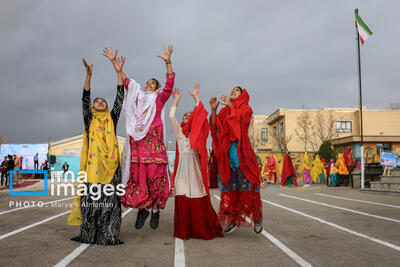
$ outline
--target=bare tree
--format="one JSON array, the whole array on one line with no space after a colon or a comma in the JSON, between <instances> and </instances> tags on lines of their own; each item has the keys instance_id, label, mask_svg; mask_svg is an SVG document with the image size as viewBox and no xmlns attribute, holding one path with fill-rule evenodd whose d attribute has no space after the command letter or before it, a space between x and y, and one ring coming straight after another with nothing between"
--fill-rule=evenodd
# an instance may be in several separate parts
<instances>
[{"instance_id":1,"label":"bare tree","mask_svg":"<svg viewBox=\"0 0 400 267\"><path fill-rule=\"evenodd\" d=\"M310 144L311 148L315 151L319 149L320 145L325 141L330 140L334 138L339 136L336 130L336 122L338 118L335 114L334 110L330 109L331 110L318 110L315 115L313 119L313 123L311 129L310 140Z\"/></svg>"},{"instance_id":2,"label":"bare tree","mask_svg":"<svg viewBox=\"0 0 400 267\"><path fill-rule=\"evenodd\" d=\"M307 149L310 144L312 136L312 120L310 112L307 110L302 110L301 115L297 117L296 122L297 126L295 130L295 134L297 138L297 140L303 143L304 145L304 151L307 151Z\"/></svg>"},{"instance_id":3,"label":"bare tree","mask_svg":"<svg viewBox=\"0 0 400 267\"><path fill-rule=\"evenodd\" d=\"M281 134L282 135L273 135L272 139L273 143L278 150L281 151L287 152L288 150L288 145L291 140L293 136L294 135L291 135L287 137L285 135Z\"/></svg>"}]
</instances>

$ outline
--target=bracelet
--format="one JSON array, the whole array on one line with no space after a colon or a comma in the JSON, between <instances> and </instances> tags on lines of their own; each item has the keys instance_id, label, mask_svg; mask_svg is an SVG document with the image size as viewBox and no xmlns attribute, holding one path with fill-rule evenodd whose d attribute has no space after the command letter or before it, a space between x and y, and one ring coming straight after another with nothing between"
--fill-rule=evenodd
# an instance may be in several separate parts
<instances>
[{"instance_id":1,"label":"bracelet","mask_svg":"<svg viewBox=\"0 0 400 267\"><path fill-rule=\"evenodd\" d=\"M165 64L171 64L171 61L167 61L169 62L165 62Z\"/></svg>"}]
</instances>

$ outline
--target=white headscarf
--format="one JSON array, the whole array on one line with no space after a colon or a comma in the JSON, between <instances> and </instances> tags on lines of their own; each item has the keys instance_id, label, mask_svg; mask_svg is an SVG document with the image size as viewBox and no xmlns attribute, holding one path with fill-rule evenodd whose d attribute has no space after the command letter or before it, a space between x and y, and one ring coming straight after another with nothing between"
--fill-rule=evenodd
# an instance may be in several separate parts
<instances>
[{"instance_id":1,"label":"white headscarf","mask_svg":"<svg viewBox=\"0 0 400 267\"><path fill-rule=\"evenodd\" d=\"M139 83L132 79L130 79L127 92L124 95L123 109L125 112L125 117L126 135L121 164L122 170L122 183L126 186L129 179L130 173L131 154L130 151L130 135L134 141L138 141L142 139L146 136L155 117L156 111L156 101L158 93L150 91L142 91ZM161 113L161 117L163 124L164 144L166 144L166 131L164 123L164 107Z\"/></svg>"}]
</instances>

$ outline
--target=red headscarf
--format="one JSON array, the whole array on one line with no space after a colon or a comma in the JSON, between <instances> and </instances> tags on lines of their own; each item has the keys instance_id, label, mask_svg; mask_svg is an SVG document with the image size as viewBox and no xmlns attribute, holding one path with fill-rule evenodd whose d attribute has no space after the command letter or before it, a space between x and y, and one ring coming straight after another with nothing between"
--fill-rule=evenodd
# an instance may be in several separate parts
<instances>
[{"instance_id":1,"label":"red headscarf","mask_svg":"<svg viewBox=\"0 0 400 267\"><path fill-rule=\"evenodd\" d=\"M293 184L293 185L297 186L297 178L293 165L292 160L288 154L287 152L286 152L283 164L283 168L281 178L281 185L284 186L288 177L292 176Z\"/></svg>"},{"instance_id":2,"label":"red headscarf","mask_svg":"<svg viewBox=\"0 0 400 267\"><path fill-rule=\"evenodd\" d=\"M248 136L248 131L253 111L248 104L249 100L249 95L245 88L237 99L232 101L232 107L223 107L216 118L216 130L211 125L211 132L213 140L213 147L215 147L215 153L218 163L218 167L221 181L226 185L228 184L231 174L230 170L229 151L232 142L238 140L238 149L240 167L245 176L250 182L259 186L261 181L259 177L260 171L257 163L257 159Z\"/></svg>"},{"instance_id":3,"label":"red headscarf","mask_svg":"<svg viewBox=\"0 0 400 267\"><path fill-rule=\"evenodd\" d=\"M182 131L185 136L190 139L190 145L193 150L197 149L200 158L200 162L203 181L204 186L208 192L208 167L207 169L208 155L206 145L209 132L209 125L207 119L208 114L203 105L200 101L193 111L186 124L182 123L181 125ZM178 145L176 145L176 152L174 170L174 176L175 176L179 161L179 152Z\"/></svg>"}]
</instances>

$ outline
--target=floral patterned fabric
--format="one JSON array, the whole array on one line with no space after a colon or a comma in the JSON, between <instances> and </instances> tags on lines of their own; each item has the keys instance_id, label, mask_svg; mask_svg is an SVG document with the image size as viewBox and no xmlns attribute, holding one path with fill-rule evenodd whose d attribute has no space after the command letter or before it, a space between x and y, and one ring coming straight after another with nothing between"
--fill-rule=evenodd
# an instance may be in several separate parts
<instances>
[{"instance_id":1,"label":"floral patterned fabric","mask_svg":"<svg viewBox=\"0 0 400 267\"><path fill-rule=\"evenodd\" d=\"M169 195L169 181L167 171L168 157L166 153L166 148L164 144L163 127L163 123L161 117L162 110L165 104L171 95L174 83L175 73L167 74L167 80L163 91L157 96L156 103L156 114L148 132L143 139L136 141L130 137L131 159L130 175L127 183L125 195L122 197L121 201L124 207L153 209L154 208L164 209Z\"/></svg>"}]
</instances>

